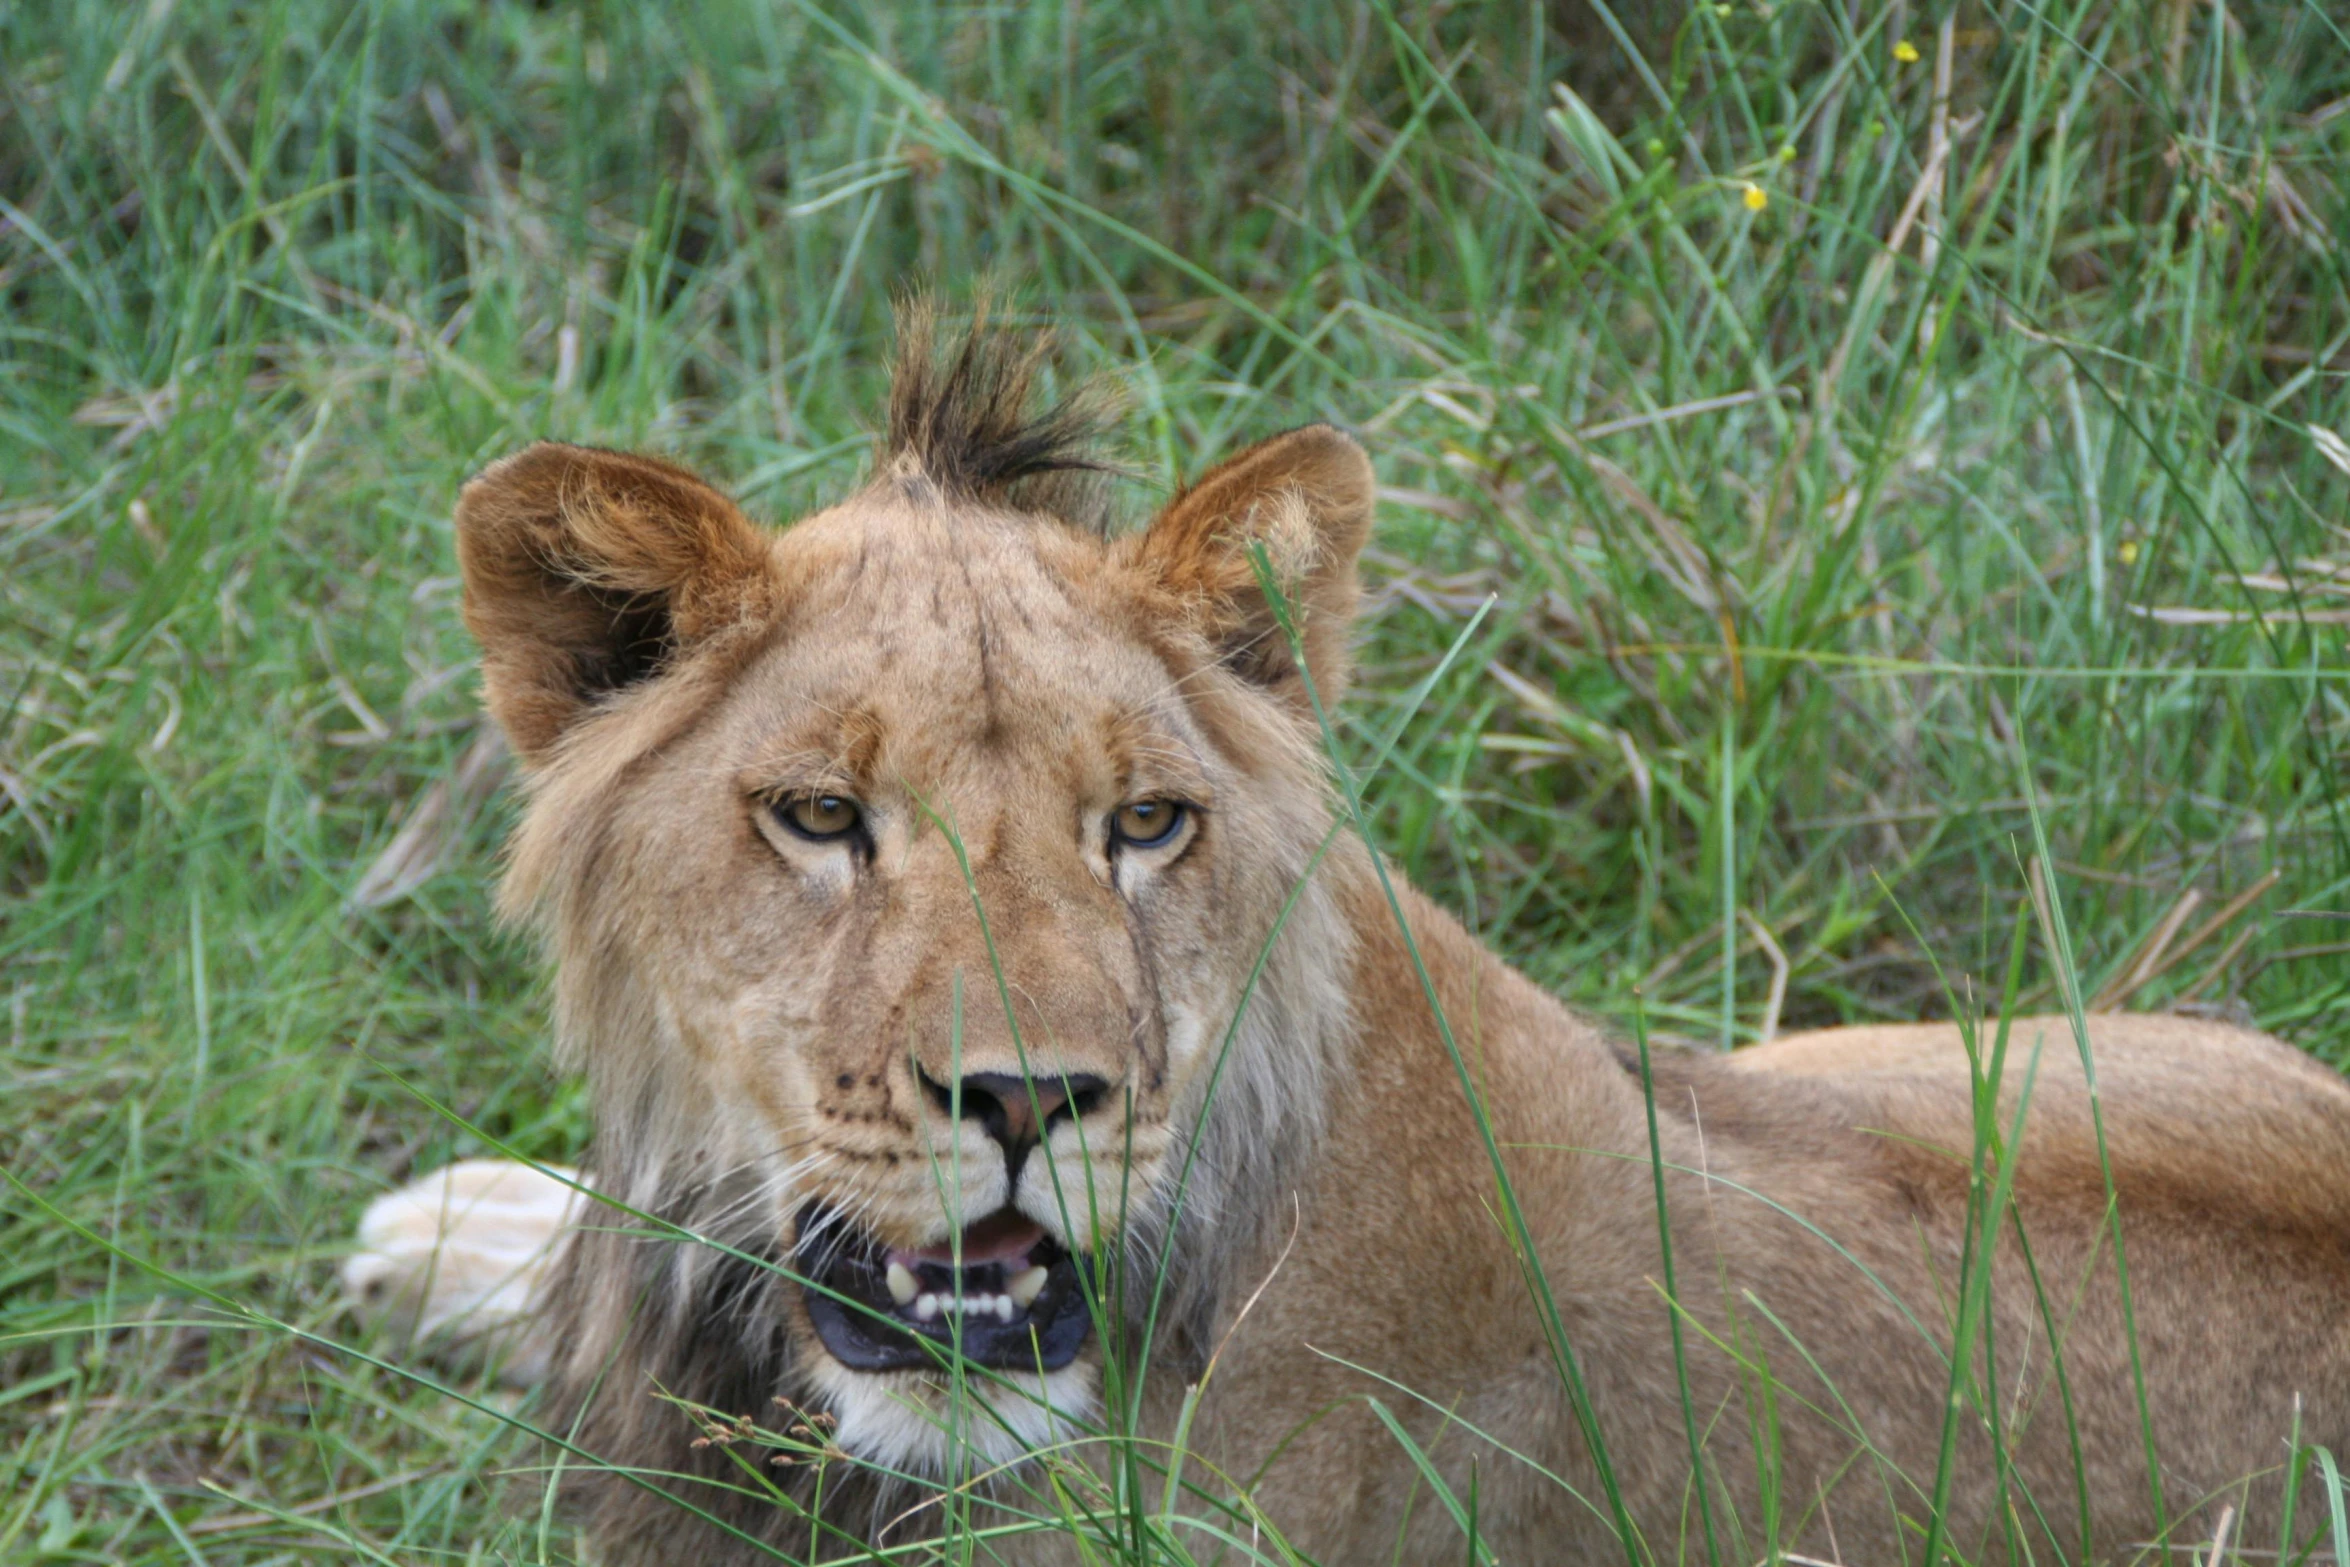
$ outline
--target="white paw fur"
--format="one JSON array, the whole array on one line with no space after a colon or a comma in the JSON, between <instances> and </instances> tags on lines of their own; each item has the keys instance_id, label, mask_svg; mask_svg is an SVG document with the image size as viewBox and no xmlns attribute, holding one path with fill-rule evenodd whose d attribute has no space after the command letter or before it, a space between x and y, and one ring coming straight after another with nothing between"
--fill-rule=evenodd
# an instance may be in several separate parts
<instances>
[{"instance_id":1,"label":"white paw fur","mask_svg":"<svg viewBox=\"0 0 2350 1567\"><path fill-rule=\"evenodd\" d=\"M356 1249L340 1271L347 1305L368 1327L424 1349L433 1359L462 1368L487 1367L512 1386L533 1386L546 1375L550 1349L535 1313L536 1298L560 1242L586 1198L573 1185L575 1171L496 1160L463 1160L373 1201L360 1220Z\"/></svg>"}]
</instances>

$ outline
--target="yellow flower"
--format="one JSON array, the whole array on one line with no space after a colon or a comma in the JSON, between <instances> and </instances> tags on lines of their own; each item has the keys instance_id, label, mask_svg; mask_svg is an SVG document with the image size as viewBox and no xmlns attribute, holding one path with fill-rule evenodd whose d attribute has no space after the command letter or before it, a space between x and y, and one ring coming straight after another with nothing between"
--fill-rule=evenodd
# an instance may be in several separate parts
<instances>
[{"instance_id":1,"label":"yellow flower","mask_svg":"<svg viewBox=\"0 0 2350 1567\"><path fill-rule=\"evenodd\" d=\"M1905 39L1894 44L1893 53L1895 60L1903 64L1916 63L1920 58L1920 53L1912 43Z\"/></svg>"},{"instance_id":2,"label":"yellow flower","mask_svg":"<svg viewBox=\"0 0 2350 1567\"><path fill-rule=\"evenodd\" d=\"M1743 201L1748 210L1759 213L1767 207L1769 198L1764 189L1757 183L1747 182L1743 188Z\"/></svg>"},{"instance_id":3,"label":"yellow flower","mask_svg":"<svg viewBox=\"0 0 2350 1567\"><path fill-rule=\"evenodd\" d=\"M2120 564L2125 567L2133 566L2137 561L2141 548L2135 539L2124 539L2119 544L2117 554Z\"/></svg>"}]
</instances>

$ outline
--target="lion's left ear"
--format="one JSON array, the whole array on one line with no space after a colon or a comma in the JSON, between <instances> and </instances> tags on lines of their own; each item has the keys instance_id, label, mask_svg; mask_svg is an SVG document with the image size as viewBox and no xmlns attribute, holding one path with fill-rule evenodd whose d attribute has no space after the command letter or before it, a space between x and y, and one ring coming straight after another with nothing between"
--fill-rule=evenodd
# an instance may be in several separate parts
<instances>
[{"instance_id":1,"label":"lion's left ear","mask_svg":"<svg viewBox=\"0 0 2350 1567\"><path fill-rule=\"evenodd\" d=\"M1306 707L1290 645L1257 573L1255 554L1260 545L1300 638L1315 688L1326 708L1336 704L1349 673L1348 637L1359 594L1356 563L1372 523L1376 479L1367 454L1355 440L1334 427L1317 423L1274 436L1225 461L1177 496L1129 546L1137 563L1173 592L1237 673Z\"/></svg>"},{"instance_id":2,"label":"lion's left ear","mask_svg":"<svg viewBox=\"0 0 2350 1567\"><path fill-rule=\"evenodd\" d=\"M526 764L542 764L571 729L624 687L662 675L678 657L723 631L772 617L780 598L765 536L725 496L686 470L658 459L542 441L491 466L465 485L455 512L466 621L482 647L485 702Z\"/></svg>"}]
</instances>

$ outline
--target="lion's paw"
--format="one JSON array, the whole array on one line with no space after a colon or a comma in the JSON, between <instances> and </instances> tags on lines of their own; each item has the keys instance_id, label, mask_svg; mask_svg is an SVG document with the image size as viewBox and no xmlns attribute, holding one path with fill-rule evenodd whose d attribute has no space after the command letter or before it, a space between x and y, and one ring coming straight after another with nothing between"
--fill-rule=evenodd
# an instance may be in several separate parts
<instances>
[{"instance_id":1,"label":"lion's paw","mask_svg":"<svg viewBox=\"0 0 2350 1567\"><path fill-rule=\"evenodd\" d=\"M340 1273L348 1306L367 1326L421 1347L435 1360L462 1367L487 1367L512 1386L532 1386L545 1376L550 1348L535 1316L539 1289L583 1198L573 1170L494 1160L465 1160L444 1168L370 1203L359 1224L357 1248Z\"/></svg>"}]
</instances>

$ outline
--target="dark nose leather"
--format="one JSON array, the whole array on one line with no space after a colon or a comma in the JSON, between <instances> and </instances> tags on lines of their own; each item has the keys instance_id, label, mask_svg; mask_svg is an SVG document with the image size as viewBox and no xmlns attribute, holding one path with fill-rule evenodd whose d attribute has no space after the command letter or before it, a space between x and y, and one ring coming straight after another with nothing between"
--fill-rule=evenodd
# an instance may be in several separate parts
<instances>
[{"instance_id":1,"label":"dark nose leather","mask_svg":"<svg viewBox=\"0 0 2350 1567\"><path fill-rule=\"evenodd\" d=\"M1057 1121L1085 1116L1101 1102L1109 1087L1102 1078L1088 1074L1022 1076L1008 1073L986 1072L964 1075L960 1085L960 1112L964 1119L977 1120L988 1135L1004 1149L1009 1180L1017 1181L1027 1153ZM941 1110L951 1112L957 1096L950 1089L925 1077L925 1086Z\"/></svg>"}]
</instances>

